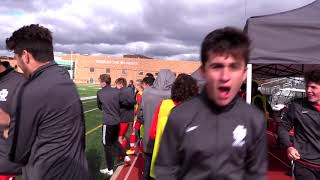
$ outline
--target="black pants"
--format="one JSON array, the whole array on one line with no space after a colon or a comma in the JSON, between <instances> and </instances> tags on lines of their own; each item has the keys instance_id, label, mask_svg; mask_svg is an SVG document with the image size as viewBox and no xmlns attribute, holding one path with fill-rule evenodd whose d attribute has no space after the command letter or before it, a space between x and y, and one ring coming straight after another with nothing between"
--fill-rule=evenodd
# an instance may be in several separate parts
<instances>
[{"instance_id":1,"label":"black pants","mask_svg":"<svg viewBox=\"0 0 320 180\"><path fill-rule=\"evenodd\" d=\"M108 170L114 169L113 168L114 164L113 153L113 147L114 147L118 150L120 155L123 157L127 156L125 151L122 147L118 140L118 136L120 127L119 123L118 125L103 125L102 128L102 139L104 147L106 161Z\"/></svg>"},{"instance_id":2,"label":"black pants","mask_svg":"<svg viewBox=\"0 0 320 180\"><path fill-rule=\"evenodd\" d=\"M320 168L318 168L302 164L303 163L295 162L294 167L294 174L295 180L320 180Z\"/></svg>"},{"instance_id":3,"label":"black pants","mask_svg":"<svg viewBox=\"0 0 320 180\"><path fill-rule=\"evenodd\" d=\"M143 180L150 180L154 179L150 176L151 163L152 159L152 153L144 153L144 169Z\"/></svg>"}]
</instances>

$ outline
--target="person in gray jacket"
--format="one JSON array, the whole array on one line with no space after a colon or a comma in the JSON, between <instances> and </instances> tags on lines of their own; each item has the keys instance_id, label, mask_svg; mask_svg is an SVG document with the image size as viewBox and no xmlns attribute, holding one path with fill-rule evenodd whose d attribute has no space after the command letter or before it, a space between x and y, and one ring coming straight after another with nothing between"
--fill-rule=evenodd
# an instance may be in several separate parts
<instances>
[{"instance_id":1,"label":"person in gray jacket","mask_svg":"<svg viewBox=\"0 0 320 180\"><path fill-rule=\"evenodd\" d=\"M13 50L15 58L19 67L21 68L28 80L22 86L19 90L17 97L14 116L13 117L15 121L13 141L9 156L11 161L24 165L22 172L24 180L51 180L55 179L64 180L85 180L89 179L89 175L85 153L85 129L84 116L81 101L75 85L71 79L67 70L57 65L54 60L52 37L51 32L45 27L36 24L33 24L23 27L14 32L11 37L6 40L6 46L8 50Z\"/></svg>"},{"instance_id":2,"label":"person in gray jacket","mask_svg":"<svg viewBox=\"0 0 320 180\"><path fill-rule=\"evenodd\" d=\"M152 121L157 107L159 103L163 100L171 97L171 88L175 79L175 74L171 70L167 69L163 69L159 71L159 72L157 77L154 82L152 87L144 90L141 101L139 113L137 118L139 122L144 124L144 133L143 140L144 158L144 179L151 179L150 174L150 168L152 156L154 142L149 140L149 134Z\"/></svg>"},{"instance_id":3,"label":"person in gray jacket","mask_svg":"<svg viewBox=\"0 0 320 180\"><path fill-rule=\"evenodd\" d=\"M125 151L122 147L118 140L118 136L120 128L120 89L111 87L111 79L110 75L106 74L101 74L99 78L100 84L102 88L97 93L97 106L103 113L102 137L102 141L104 148L107 168L99 170L101 173L111 175L113 174L114 163L113 154L112 152L114 147L118 149L119 153L124 159L125 162L129 162L130 160L129 156L127 156Z\"/></svg>"},{"instance_id":4,"label":"person in gray jacket","mask_svg":"<svg viewBox=\"0 0 320 180\"><path fill-rule=\"evenodd\" d=\"M237 96L242 83L246 78L246 65L249 59L249 47L250 43L248 38L242 31L229 27L214 30L205 37L201 47L201 60L202 64L201 71L206 83L202 92L200 95L175 107L171 112L164 131L161 142L157 160L155 164L155 176L157 180L169 180L184 179L201 180L205 179L224 180L265 180L267 168L267 151L265 131L265 122L263 114L256 108L245 103L241 98Z\"/></svg>"}]
</instances>

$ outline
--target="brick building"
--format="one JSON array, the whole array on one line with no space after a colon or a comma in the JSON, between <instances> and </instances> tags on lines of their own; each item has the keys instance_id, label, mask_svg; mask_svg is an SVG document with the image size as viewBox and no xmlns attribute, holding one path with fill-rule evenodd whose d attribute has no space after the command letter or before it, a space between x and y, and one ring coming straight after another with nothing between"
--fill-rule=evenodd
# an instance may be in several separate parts
<instances>
[{"instance_id":1,"label":"brick building","mask_svg":"<svg viewBox=\"0 0 320 180\"><path fill-rule=\"evenodd\" d=\"M169 60L165 60L146 58L139 56L112 57L104 56L91 56L76 54L67 54L55 58L56 62L62 66L69 70L70 75L76 83L81 84L98 84L98 79L99 75L105 73L110 74L113 84L116 78L123 77L127 79L127 81L132 80L142 79L146 73L151 73L157 75L160 69L170 69L178 75L180 73L185 73L190 74L196 70L200 65L200 61L187 61ZM16 65L16 61L10 59L10 63L14 66Z\"/></svg>"}]
</instances>

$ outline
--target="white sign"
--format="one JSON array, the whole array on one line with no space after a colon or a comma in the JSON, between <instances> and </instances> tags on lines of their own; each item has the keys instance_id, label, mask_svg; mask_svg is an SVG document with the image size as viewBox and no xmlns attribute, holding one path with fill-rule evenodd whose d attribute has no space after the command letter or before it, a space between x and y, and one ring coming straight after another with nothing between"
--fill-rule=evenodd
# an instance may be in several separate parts
<instances>
[{"instance_id":1,"label":"white sign","mask_svg":"<svg viewBox=\"0 0 320 180\"><path fill-rule=\"evenodd\" d=\"M123 65L138 65L138 64L137 62L129 61L118 61L104 60L96 60L96 63L101 64L108 64Z\"/></svg>"}]
</instances>

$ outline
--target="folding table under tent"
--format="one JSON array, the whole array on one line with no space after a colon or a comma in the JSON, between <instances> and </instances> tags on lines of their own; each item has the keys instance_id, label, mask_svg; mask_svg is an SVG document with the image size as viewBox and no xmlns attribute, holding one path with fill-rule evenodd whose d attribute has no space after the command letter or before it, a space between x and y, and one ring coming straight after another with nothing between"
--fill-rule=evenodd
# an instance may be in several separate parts
<instances>
[{"instance_id":1,"label":"folding table under tent","mask_svg":"<svg viewBox=\"0 0 320 180\"><path fill-rule=\"evenodd\" d=\"M302 76L304 72L316 69L320 69L320 0L317 0L301 8L275 14L262 16L252 17L247 20L244 30L250 38L252 43L252 49L250 57L250 63L248 66L247 91L247 100L250 104L251 90L251 83L252 79L265 79L279 77L287 77Z\"/></svg>"}]
</instances>

